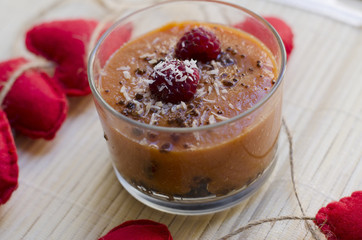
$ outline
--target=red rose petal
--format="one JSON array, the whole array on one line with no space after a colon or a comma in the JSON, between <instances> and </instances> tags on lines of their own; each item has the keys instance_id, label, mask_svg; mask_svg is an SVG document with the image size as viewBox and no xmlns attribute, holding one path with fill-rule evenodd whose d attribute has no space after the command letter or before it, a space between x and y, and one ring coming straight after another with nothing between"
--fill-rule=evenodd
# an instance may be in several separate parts
<instances>
[{"instance_id":1,"label":"red rose petal","mask_svg":"<svg viewBox=\"0 0 362 240\"><path fill-rule=\"evenodd\" d=\"M293 32L291 28L287 23L280 19L275 17L265 17L265 18L276 30L280 36L285 46L285 47L288 59L294 47L294 43L293 40L294 36Z\"/></svg>"},{"instance_id":2,"label":"red rose petal","mask_svg":"<svg viewBox=\"0 0 362 240\"><path fill-rule=\"evenodd\" d=\"M356 191L349 197L342 198L338 202L334 202L330 203L325 207L321 208L317 213L315 223L320 229L324 233L328 240L362 240L362 191Z\"/></svg>"},{"instance_id":3,"label":"red rose petal","mask_svg":"<svg viewBox=\"0 0 362 240\"><path fill-rule=\"evenodd\" d=\"M98 55L100 62L100 66L103 67L113 53L117 50L126 42L130 39L133 28L131 23L128 23L122 26L118 26L114 29L113 29L111 34L107 36L106 40L105 41L102 45L99 51L99 55ZM111 26L111 22L110 24L106 24L104 31L101 32L100 36L105 33L105 31Z\"/></svg>"},{"instance_id":4,"label":"red rose petal","mask_svg":"<svg viewBox=\"0 0 362 240\"><path fill-rule=\"evenodd\" d=\"M89 88L86 68L87 56L88 58L87 47L91 36L98 22L93 20L74 19L76 20L67 20L55 21L39 24L28 31L26 35L26 46L30 51L47 59L56 62L58 65L55 71L54 77L59 80L66 94L73 96L85 95L90 93L90 88Z\"/></svg>"},{"instance_id":5,"label":"red rose petal","mask_svg":"<svg viewBox=\"0 0 362 240\"><path fill-rule=\"evenodd\" d=\"M66 97L56 81L40 70L31 69L26 71L21 75L17 79L5 98L2 106L12 127L18 132L32 138L37 138L52 139L65 119L68 107ZM23 58L17 58L0 63L0 83L6 82L13 72L28 61Z\"/></svg>"},{"instance_id":6,"label":"red rose petal","mask_svg":"<svg viewBox=\"0 0 362 240\"><path fill-rule=\"evenodd\" d=\"M267 16L268 17L263 17L273 26L280 36L284 44L286 51L288 59L294 47L294 35L292 30L290 26L284 21L280 19L275 17L271 17ZM270 42L269 40L271 36L268 36L268 32L264 31L265 27L255 20L251 18L247 18L246 20L233 26L240 29L241 29L255 36L264 42L265 45L272 49L273 47L273 42Z\"/></svg>"},{"instance_id":7,"label":"red rose petal","mask_svg":"<svg viewBox=\"0 0 362 240\"><path fill-rule=\"evenodd\" d=\"M149 220L139 219L141 220L132 220L125 222L111 230L109 233L99 239L100 240L120 240L124 239L131 240L171 240L173 239L166 225Z\"/></svg>"},{"instance_id":8,"label":"red rose petal","mask_svg":"<svg viewBox=\"0 0 362 240\"><path fill-rule=\"evenodd\" d=\"M0 110L0 205L6 203L12 195L13 191L17 188L18 182L18 172L17 155L14 141L12 135L9 123L4 112Z\"/></svg>"},{"instance_id":9,"label":"red rose petal","mask_svg":"<svg viewBox=\"0 0 362 240\"><path fill-rule=\"evenodd\" d=\"M35 26L26 33L26 47L32 52L58 64L55 71L54 77L59 80L66 94L72 96L79 96L86 95L90 93L87 74L88 45L98 22L94 20L75 19L73 20L62 20L43 23ZM132 28L129 23L128 25L118 28L112 36L114 40L107 46L107 51L103 55L107 60L111 54L130 38ZM104 27L109 27L109 24Z\"/></svg>"}]
</instances>

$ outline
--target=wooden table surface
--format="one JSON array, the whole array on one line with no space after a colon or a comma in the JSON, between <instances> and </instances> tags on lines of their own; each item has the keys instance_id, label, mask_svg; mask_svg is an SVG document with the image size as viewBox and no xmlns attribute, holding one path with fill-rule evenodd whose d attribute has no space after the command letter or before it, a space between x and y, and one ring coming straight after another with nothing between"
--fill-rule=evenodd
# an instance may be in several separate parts
<instances>
[{"instance_id":1,"label":"wooden table surface","mask_svg":"<svg viewBox=\"0 0 362 240\"><path fill-rule=\"evenodd\" d=\"M265 185L254 195L235 207L219 213L200 216L181 216L163 213L152 209L142 204L129 195L118 182L112 168L96 111L91 96L69 99L70 107L67 119L53 141L33 140L17 135L15 139L19 158L19 186L9 201L0 207L0 239L97 239L122 222L132 219L149 219L166 224L175 239L217 239L253 220L289 215L302 216L292 188L288 155L288 142L284 130L281 135L279 156L275 171ZM350 195L353 191L362 190L362 29L315 14L272 2L259 0L235 1L261 14L280 17L291 25L295 34L295 48L288 63L285 79L284 117L293 135L296 186L307 215L314 216L320 208L329 202ZM102 19L110 11L95 0L18 0L14 1L0 0L0 61L17 56L29 56L24 48L23 35L27 28L36 23L46 20L82 17ZM238 235L232 239L313 239L302 221L284 221L276 223L267 223L250 229Z\"/></svg>"}]
</instances>

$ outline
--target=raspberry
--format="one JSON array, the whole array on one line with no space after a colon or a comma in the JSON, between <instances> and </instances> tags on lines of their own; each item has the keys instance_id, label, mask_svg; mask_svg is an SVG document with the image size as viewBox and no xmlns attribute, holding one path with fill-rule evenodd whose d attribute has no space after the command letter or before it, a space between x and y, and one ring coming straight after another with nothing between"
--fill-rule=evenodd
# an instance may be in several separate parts
<instances>
[{"instance_id":1,"label":"raspberry","mask_svg":"<svg viewBox=\"0 0 362 240\"><path fill-rule=\"evenodd\" d=\"M177 58L182 59L194 59L199 61L204 62L210 61L216 59L221 51L220 46L220 42L213 33L208 31L203 28L199 27L200 28L195 28L185 33L177 43L175 53Z\"/></svg>"},{"instance_id":2,"label":"raspberry","mask_svg":"<svg viewBox=\"0 0 362 240\"><path fill-rule=\"evenodd\" d=\"M198 68L197 68L195 60L187 60L183 61L176 59L171 60L167 59L165 61L161 61L154 67L154 71L151 73L151 77L154 82L149 85L151 92L156 98L158 100L166 102L174 103L178 103L182 101L188 101L193 98L196 91L197 85L200 77Z\"/></svg>"}]
</instances>

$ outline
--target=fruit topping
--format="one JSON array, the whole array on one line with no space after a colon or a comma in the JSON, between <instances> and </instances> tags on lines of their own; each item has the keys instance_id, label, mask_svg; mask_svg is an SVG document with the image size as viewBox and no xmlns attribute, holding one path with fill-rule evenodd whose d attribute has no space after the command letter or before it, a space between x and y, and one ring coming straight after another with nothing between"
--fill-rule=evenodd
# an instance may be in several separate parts
<instances>
[{"instance_id":1,"label":"fruit topping","mask_svg":"<svg viewBox=\"0 0 362 240\"><path fill-rule=\"evenodd\" d=\"M155 65L154 70L151 74L151 78L153 81L149 86L152 94L157 98L155 99L165 102L175 103L179 103L182 101L186 102L192 99L196 91L197 85L200 77L198 68L195 60L184 60L184 61L176 59L167 59L164 61L162 61Z\"/></svg>"},{"instance_id":2,"label":"fruit topping","mask_svg":"<svg viewBox=\"0 0 362 240\"><path fill-rule=\"evenodd\" d=\"M204 28L199 27L191 30L187 32L181 37L176 46L175 53L177 58L185 60L186 59L193 59L198 60L204 62L215 60L221 51L220 47L220 43L215 34L204 29Z\"/></svg>"}]
</instances>

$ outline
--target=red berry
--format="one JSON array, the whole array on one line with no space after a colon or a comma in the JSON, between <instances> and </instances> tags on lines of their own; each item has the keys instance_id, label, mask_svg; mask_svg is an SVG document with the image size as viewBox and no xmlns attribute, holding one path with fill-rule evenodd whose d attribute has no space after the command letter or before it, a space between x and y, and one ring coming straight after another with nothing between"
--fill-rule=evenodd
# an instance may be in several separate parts
<instances>
[{"instance_id":1,"label":"red berry","mask_svg":"<svg viewBox=\"0 0 362 240\"><path fill-rule=\"evenodd\" d=\"M175 53L177 58L184 59L193 59L198 60L204 62L210 61L216 59L221 51L220 46L220 42L213 33L208 31L203 28L199 27L200 28L195 28L185 33L177 43Z\"/></svg>"},{"instance_id":2,"label":"red berry","mask_svg":"<svg viewBox=\"0 0 362 240\"><path fill-rule=\"evenodd\" d=\"M182 101L188 101L192 99L196 91L197 85L200 77L198 69L196 65L196 61L192 60L187 60L183 61L176 59L171 60L167 59L158 63L155 67L151 77L154 82L149 85L151 92L156 98L158 100L166 102L174 103L178 103Z\"/></svg>"}]
</instances>

